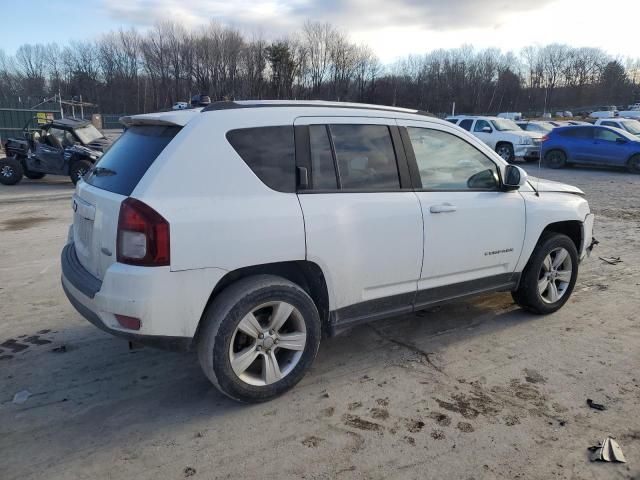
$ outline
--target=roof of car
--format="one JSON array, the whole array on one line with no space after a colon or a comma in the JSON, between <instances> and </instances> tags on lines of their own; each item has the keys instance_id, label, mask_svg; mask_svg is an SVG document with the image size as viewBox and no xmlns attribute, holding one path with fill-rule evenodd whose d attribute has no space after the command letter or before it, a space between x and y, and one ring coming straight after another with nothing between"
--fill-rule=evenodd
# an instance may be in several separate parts
<instances>
[{"instance_id":1,"label":"roof of car","mask_svg":"<svg viewBox=\"0 0 640 480\"><path fill-rule=\"evenodd\" d=\"M214 102L203 108L199 108L152 113L121 117L120 122L127 126L135 125L154 124L177 125L183 126L196 117L201 113L210 112L237 111L250 109L279 108L285 109L302 107L324 109L341 109L360 110L393 113L408 115L418 115L431 117L431 121L444 122L431 114L420 110L378 105L342 102L319 101L313 100L306 101L278 100L251 100L247 101L228 101Z\"/></svg>"}]
</instances>

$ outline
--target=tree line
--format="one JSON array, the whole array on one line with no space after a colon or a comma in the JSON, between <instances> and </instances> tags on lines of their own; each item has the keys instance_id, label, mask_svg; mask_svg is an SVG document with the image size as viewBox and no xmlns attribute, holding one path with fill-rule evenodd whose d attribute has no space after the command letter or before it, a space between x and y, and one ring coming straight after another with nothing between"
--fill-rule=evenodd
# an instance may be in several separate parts
<instances>
[{"instance_id":1,"label":"tree line","mask_svg":"<svg viewBox=\"0 0 640 480\"><path fill-rule=\"evenodd\" d=\"M176 101L186 101L196 93L208 94L214 100L251 99L321 99L375 103L415 108L436 113L450 112L454 101L458 112L487 113L502 111L539 112L571 107L624 104L640 100L640 59L618 59L597 48L576 48L559 44L527 47L518 52L504 52L497 48L479 49L468 46L403 57L390 65L383 65L368 45L355 45L344 32L327 23L306 22L296 34L272 42L214 22L197 30L188 30L176 22L162 22L144 33L134 29L112 31L95 40L74 42L62 47L55 43L21 45L11 57L0 49L0 106L14 105L18 99L31 105L60 92L63 98L78 97L96 104L102 113L138 113L170 108Z\"/></svg>"}]
</instances>

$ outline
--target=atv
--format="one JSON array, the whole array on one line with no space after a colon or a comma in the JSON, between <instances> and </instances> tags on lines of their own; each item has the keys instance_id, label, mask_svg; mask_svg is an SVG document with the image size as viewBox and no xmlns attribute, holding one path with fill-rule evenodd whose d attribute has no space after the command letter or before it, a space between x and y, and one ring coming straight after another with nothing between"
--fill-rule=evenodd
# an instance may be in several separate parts
<instances>
[{"instance_id":1,"label":"atv","mask_svg":"<svg viewBox=\"0 0 640 480\"><path fill-rule=\"evenodd\" d=\"M0 160L0 183L7 185L14 185L21 181L23 175L30 179L42 179L46 174L61 175L68 175L75 185L85 175L110 144L109 140L87 120L71 118L65 118L51 121L35 128L31 127L33 120L30 120L24 128L24 139L8 139L4 146L7 157Z\"/></svg>"}]
</instances>

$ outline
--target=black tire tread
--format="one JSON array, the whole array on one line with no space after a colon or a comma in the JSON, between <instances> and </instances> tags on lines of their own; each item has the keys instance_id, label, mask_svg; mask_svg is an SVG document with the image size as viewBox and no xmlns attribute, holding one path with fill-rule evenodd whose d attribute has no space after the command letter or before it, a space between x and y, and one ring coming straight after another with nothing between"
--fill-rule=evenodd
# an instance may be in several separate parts
<instances>
[{"instance_id":1,"label":"black tire tread","mask_svg":"<svg viewBox=\"0 0 640 480\"><path fill-rule=\"evenodd\" d=\"M521 276L520 282L517 289L512 292L512 298L519 306L528 311L537 314L547 314L555 312L562 307L571 296L577 278L579 262L576 246L568 236L555 232L546 232L540 238ZM537 277L541 264L548 252L558 246L563 246L568 250L572 258L573 264L573 275L568 290L562 298L555 304L545 304L540 300L537 289L538 278Z\"/></svg>"},{"instance_id":2,"label":"black tire tread","mask_svg":"<svg viewBox=\"0 0 640 480\"><path fill-rule=\"evenodd\" d=\"M245 403L269 400L285 392L267 393L261 398L248 398L240 396L224 386L219 377L214 365L213 354L215 343L221 328L234 308L249 294L263 290L277 288L290 289L310 303L313 307L316 317L318 332L318 341L310 358L309 364L313 361L318 351L320 335L320 321L315 304L309 295L298 285L283 278L273 275L256 275L239 280L223 290L207 308L201 321L205 322L202 329L198 334L197 349L199 362L204 373L218 390L233 400ZM293 387L298 379L286 389Z\"/></svg>"}]
</instances>

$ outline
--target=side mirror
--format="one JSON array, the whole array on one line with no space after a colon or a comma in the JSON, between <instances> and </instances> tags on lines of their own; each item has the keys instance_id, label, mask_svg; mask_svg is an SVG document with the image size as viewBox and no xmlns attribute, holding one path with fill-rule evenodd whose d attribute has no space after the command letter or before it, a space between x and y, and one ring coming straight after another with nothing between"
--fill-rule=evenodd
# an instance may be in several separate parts
<instances>
[{"instance_id":1,"label":"side mirror","mask_svg":"<svg viewBox=\"0 0 640 480\"><path fill-rule=\"evenodd\" d=\"M490 127L486 126L482 128L482 132L485 133L492 133L492 129Z\"/></svg>"},{"instance_id":2,"label":"side mirror","mask_svg":"<svg viewBox=\"0 0 640 480\"><path fill-rule=\"evenodd\" d=\"M504 190L513 190L517 189L526 184L527 179L528 175L525 170L517 166L513 165L507 165L505 169L503 184Z\"/></svg>"}]
</instances>

